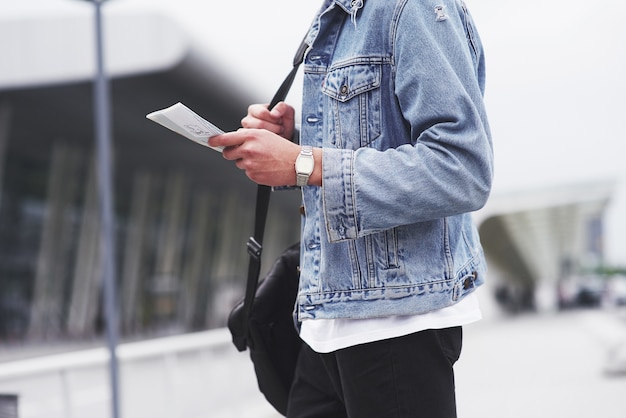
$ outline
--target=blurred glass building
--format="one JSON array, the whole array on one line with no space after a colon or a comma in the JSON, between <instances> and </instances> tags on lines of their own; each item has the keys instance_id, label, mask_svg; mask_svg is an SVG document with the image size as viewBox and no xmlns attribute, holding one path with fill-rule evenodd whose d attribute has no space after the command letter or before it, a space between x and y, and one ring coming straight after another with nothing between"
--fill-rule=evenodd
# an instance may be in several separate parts
<instances>
[{"instance_id":1,"label":"blurred glass building","mask_svg":"<svg viewBox=\"0 0 626 418\"><path fill-rule=\"evenodd\" d=\"M230 307L242 296L247 270L246 240L252 231L256 187L238 170L213 150L201 147L144 118L146 114L181 101L225 130L236 129L251 100L223 71L208 64L206 51L193 50L185 32L164 16L155 13L123 10L106 15L105 60L110 78L113 140L119 312L123 339L134 339L224 326ZM73 3L65 10L22 10L3 17L0 26L0 253L0 345L65 341L87 341L100 336L103 326L101 281L102 265L98 197L95 178L93 84L95 61L91 6ZM299 239L299 193L293 190L274 193L266 235L265 259L270 260L283 248Z\"/></svg>"}]
</instances>

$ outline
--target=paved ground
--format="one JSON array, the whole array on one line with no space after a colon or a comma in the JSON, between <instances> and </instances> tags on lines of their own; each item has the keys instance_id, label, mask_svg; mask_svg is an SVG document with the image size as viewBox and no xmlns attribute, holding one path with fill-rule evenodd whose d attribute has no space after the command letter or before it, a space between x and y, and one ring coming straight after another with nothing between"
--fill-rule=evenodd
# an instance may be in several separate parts
<instances>
[{"instance_id":1,"label":"paved ground","mask_svg":"<svg viewBox=\"0 0 626 418\"><path fill-rule=\"evenodd\" d=\"M459 418L626 418L626 323L617 312L593 310L551 314L532 314L509 318L488 318L465 329L465 343L463 355L457 366L457 385ZM210 351L192 352L176 357L135 362L124 366L121 371L123 418L274 418L279 417L257 391L251 364L246 353L237 353L229 343ZM108 384L106 371L85 369L62 375L0 382L0 393L20 393L20 418L109 418ZM622 373L606 374L607 369Z\"/></svg>"},{"instance_id":2,"label":"paved ground","mask_svg":"<svg viewBox=\"0 0 626 418\"><path fill-rule=\"evenodd\" d=\"M526 315L521 317L492 319L467 327L464 352L462 358L457 367L457 378L459 418L554 418L558 417L577 418L626 418L626 325L619 312L595 311L577 311L563 314Z\"/></svg>"}]
</instances>

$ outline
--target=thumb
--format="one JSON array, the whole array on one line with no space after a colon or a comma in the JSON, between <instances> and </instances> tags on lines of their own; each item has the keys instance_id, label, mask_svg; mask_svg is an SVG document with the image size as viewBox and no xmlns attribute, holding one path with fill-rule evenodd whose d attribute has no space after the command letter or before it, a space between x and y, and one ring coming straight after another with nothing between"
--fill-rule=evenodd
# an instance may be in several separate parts
<instances>
[{"instance_id":1,"label":"thumb","mask_svg":"<svg viewBox=\"0 0 626 418\"><path fill-rule=\"evenodd\" d=\"M279 102L270 112L274 117L292 119L294 118L294 109L289 105L284 102Z\"/></svg>"}]
</instances>

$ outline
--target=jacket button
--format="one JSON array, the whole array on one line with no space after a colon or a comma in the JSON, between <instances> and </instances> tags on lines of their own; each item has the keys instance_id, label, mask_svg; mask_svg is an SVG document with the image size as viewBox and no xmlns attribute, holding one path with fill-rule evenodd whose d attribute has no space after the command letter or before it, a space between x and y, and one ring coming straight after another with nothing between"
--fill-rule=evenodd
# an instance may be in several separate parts
<instances>
[{"instance_id":1,"label":"jacket button","mask_svg":"<svg viewBox=\"0 0 626 418\"><path fill-rule=\"evenodd\" d=\"M469 278L469 277L465 279L463 283L463 288L466 290L470 289L472 287L473 283L473 278Z\"/></svg>"},{"instance_id":2,"label":"jacket button","mask_svg":"<svg viewBox=\"0 0 626 418\"><path fill-rule=\"evenodd\" d=\"M343 85L340 89L340 93L343 95L346 95L348 92L348 87L347 85Z\"/></svg>"}]
</instances>

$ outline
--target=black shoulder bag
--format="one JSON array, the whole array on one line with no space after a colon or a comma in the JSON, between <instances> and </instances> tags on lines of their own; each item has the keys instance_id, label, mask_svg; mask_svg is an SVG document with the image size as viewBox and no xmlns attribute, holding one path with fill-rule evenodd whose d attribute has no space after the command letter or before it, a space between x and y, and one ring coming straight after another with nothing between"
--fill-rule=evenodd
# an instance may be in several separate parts
<instances>
[{"instance_id":1,"label":"black shoulder bag","mask_svg":"<svg viewBox=\"0 0 626 418\"><path fill-rule=\"evenodd\" d=\"M259 185L257 189L254 234L247 242L247 250L250 256L245 298L232 309L228 319L228 325L234 344L239 351L249 349L256 375L259 388L271 405L282 415L286 415L287 401L301 343L292 315L298 287L299 243L294 244L285 250L277 259L264 279L259 282L263 237L271 190L269 186ZM299 47L293 62L293 68L276 93L269 106L270 109L285 98L291 86L308 46L303 42Z\"/></svg>"}]
</instances>

